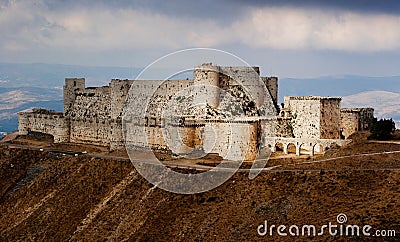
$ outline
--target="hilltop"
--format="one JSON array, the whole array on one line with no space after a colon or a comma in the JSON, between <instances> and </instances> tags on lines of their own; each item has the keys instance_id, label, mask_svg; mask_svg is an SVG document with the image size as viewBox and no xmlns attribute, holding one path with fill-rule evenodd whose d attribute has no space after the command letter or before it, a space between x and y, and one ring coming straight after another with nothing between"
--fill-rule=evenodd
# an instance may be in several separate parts
<instances>
[{"instance_id":1,"label":"hilltop","mask_svg":"<svg viewBox=\"0 0 400 242\"><path fill-rule=\"evenodd\" d=\"M351 224L370 224L375 229L395 229L400 232L398 221L400 214L400 153L388 153L365 156L351 156L362 153L378 153L392 151L400 151L400 144L373 143L360 139L347 147L330 150L325 156L310 158L304 155L297 159L292 158L271 160L268 166L280 164L283 166L271 171L263 172L253 180L249 180L247 172L239 172L221 186L211 191L193 195L182 195L170 193L155 187L140 176L129 161L90 157L85 155L73 156L47 151L29 150L0 145L0 240L103 240L107 238L116 240L151 241L163 241L167 240L182 241L264 241L272 238L258 236L257 227L266 220L272 224L308 224L323 225L329 221L336 222L336 216L340 213L346 214ZM306 164L293 164L333 158L339 156L347 156L342 158ZM103 152L94 148L82 147L90 152ZM326 236L317 238L332 241L335 237ZM274 240L285 240L285 238L275 236ZM42 140L32 142L38 147ZM64 149L70 148L65 144Z\"/></svg>"}]
</instances>

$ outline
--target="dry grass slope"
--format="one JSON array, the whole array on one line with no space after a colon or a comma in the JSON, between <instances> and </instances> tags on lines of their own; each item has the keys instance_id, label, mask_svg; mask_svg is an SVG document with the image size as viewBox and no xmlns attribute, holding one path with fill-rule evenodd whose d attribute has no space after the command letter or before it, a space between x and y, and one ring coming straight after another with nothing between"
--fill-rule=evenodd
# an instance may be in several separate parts
<instances>
[{"instance_id":1,"label":"dry grass slope","mask_svg":"<svg viewBox=\"0 0 400 242\"><path fill-rule=\"evenodd\" d=\"M238 173L220 187L206 193L191 195L182 195L174 194L155 188L141 177L129 162L117 161L85 157L58 156L47 152L31 151L0 146L0 241L50 240L95 241L109 239L116 240L145 241L259 241L273 240L292 241L295 238L259 237L257 233L257 226L266 220L274 224L299 225L308 224L323 225L329 221L336 222L336 216L340 213L345 213L352 224L370 224L376 229L396 229L400 235L400 170L364 170L360 168L367 167L375 168L382 165L387 168L400 167L400 153L371 159L351 158L331 162L300 166L291 166L299 171L265 172L250 181L247 173ZM366 152L376 152L384 150L400 150L400 145L356 143L346 148L333 151L327 157L349 153ZM40 167L40 171L25 184L16 189L17 184L26 179L28 172L33 166ZM338 239L327 235L316 239L330 241ZM321 170L317 172L305 172L301 170L310 168ZM366 238L352 238L361 241Z\"/></svg>"}]
</instances>

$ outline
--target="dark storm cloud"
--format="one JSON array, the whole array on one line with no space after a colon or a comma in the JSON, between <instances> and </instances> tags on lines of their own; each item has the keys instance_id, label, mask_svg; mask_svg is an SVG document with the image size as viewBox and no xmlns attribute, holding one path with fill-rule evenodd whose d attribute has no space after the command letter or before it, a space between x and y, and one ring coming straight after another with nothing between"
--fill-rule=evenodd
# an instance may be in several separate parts
<instances>
[{"instance_id":1,"label":"dark storm cloud","mask_svg":"<svg viewBox=\"0 0 400 242\"><path fill-rule=\"evenodd\" d=\"M70 47L101 50L119 48L148 48L152 46L161 47L178 48L182 46L220 46L226 44L243 44L259 48L290 49L332 49L352 51L377 51L398 49L400 45L400 14L386 14L392 11L398 11L400 4L396 1L363 1L359 0L349 1L326 1L306 0L300 1L288 0L250 1L226 0L214 1L210 0L196 1L171 0L167 1L131 0L98 1L84 0L80 1L54 0L31 0L9 1L0 0L0 25L3 35L0 39L0 48L11 51L37 48L36 46Z\"/></svg>"},{"instance_id":2,"label":"dark storm cloud","mask_svg":"<svg viewBox=\"0 0 400 242\"><path fill-rule=\"evenodd\" d=\"M246 49L246 53L251 49L258 53L272 50L279 51L307 52L334 51L340 55L344 53L400 53L400 1L328 1L305 0L301 1L257 1L219 0L189 1L177 0L161 1L135 0L96 1L36 0L0 0L0 61L23 61L69 63L90 64L114 65L117 60L121 63L136 58L139 64L158 55L152 53L166 52L195 46L202 47L225 48L229 46L234 50Z\"/></svg>"},{"instance_id":3,"label":"dark storm cloud","mask_svg":"<svg viewBox=\"0 0 400 242\"><path fill-rule=\"evenodd\" d=\"M47 0L49 7L54 8L73 6L85 6L89 7L98 6L105 6L115 8L133 8L148 9L170 15L200 17L204 17L227 18L231 19L238 15L242 14L243 10L249 7L264 7L283 6L309 8L347 10L361 12L365 12L392 13L390 14L400 13L400 1L396 0L337 0L333 1L313 0L249 0L245 1L235 0L221 0L217 1L213 0L194 1L176 0L138 0L134 1L130 0L116 0L112 1L102 0L98 1L88 0L80 1L58 0Z\"/></svg>"},{"instance_id":4,"label":"dark storm cloud","mask_svg":"<svg viewBox=\"0 0 400 242\"><path fill-rule=\"evenodd\" d=\"M79 8L93 8L94 12L97 7L115 9L136 9L147 10L170 16L186 18L210 18L218 20L224 20L224 22L231 21L241 16L244 12L244 4L237 2L232 2L224 0L220 1L210 0L196 1L170 0L166 1L162 0L151 1L145 0L138 0L134 1L128 0L120 0L110 1L104 0L94 1L88 0L78 1L58 0L60 1L46 0L46 4L52 9Z\"/></svg>"},{"instance_id":5,"label":"dark storm cloud","mask_svg":"<svg viewBox=\"0 0 400 242\"><path fill-rule=\"evenodd\" d=\"M250 0L246 1L235 0L231 1L223 1L228 2L243 6L263 7L268 6L279 6L300 7L309 8L326 9L330 9L347 10L359 12L384 13L400 13L400 1L396 0L337 0L333 1L325 0L327 1L321 0L260 0Z\"/></svg>"}]
</instances>

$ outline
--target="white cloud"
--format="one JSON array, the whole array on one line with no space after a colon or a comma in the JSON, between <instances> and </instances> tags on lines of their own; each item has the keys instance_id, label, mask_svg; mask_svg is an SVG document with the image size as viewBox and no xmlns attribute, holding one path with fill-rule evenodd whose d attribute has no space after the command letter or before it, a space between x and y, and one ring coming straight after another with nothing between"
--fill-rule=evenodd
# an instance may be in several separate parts
<instances>
[{"instance_id":1,"label":"white cloud","mask_svg":"<svg viewBox=\"0 0 400 242\"><path fill-rule=\"evenodd\" d=\"M255 9L249 12L249 17L244 19L239 20L232 25L236 33L236 38L240 41L248 45L258 47L265 47L283 49L294 49L307 47L311 31L312 31L312 18L304 13L295 9L283 8L266 8L262 9Z\"/></svg>"},{"instance_id":2,"label":"white cloud","mask_svg":"<svg viewBox=\"0 0 400 242\"><path fill-rule=\"evenodd\" d=\"M247 30L237 33L237 38L241 40L248 45L254 45L257 47L263 47L283 49L320 49L354 51L369 51L396 50L400 48L400 16L381 14L366 14L351 12L327 11L313 9L287 8L280 8L273 8L255 9L250 12L250 17L239 21L235 23L236 30Z\"/></svg>"},{"instance_id":3,"label":"white cloud","mask_svg":"<svg viewBox=\"0 0 400 242\"><path fill-rule=\"evenodd\" d=\"M400 17L395 15L379 14L366 14L351 12L325 11L314 9L308 9L284 7L246 8L247 14L240 15L235 21L225 23L209 18L204 19L175 16L169 16L148 10L127 8L109 9L105 7L93 6L84 8L72 7L68 9L51 10L44 4L39 1L12 1L8 4L0 7L0 51L17 52L38 48L50 51L54 51L58 49L86 51L93 52L100 51L141 49L152 48L164 48L177 49L195 46L220 46L239 43L258 48L287 49L303 49L359 51L365 51L400 50Z\"/></svg>"},{"instance_id":4,"label":"white cloud","mask_svg":"<svg viewBox=\"0 0 400 242\"><path fill-rule=\"evenodd\" d=\"M379 14L374 15L368 14L345 13L335 18L324 18L319 29L315 33L315 44L318 48L329 49L364 51L376 51L398 49L400 46L400 17L391 15Z\"/></svg>"}]
</instances>

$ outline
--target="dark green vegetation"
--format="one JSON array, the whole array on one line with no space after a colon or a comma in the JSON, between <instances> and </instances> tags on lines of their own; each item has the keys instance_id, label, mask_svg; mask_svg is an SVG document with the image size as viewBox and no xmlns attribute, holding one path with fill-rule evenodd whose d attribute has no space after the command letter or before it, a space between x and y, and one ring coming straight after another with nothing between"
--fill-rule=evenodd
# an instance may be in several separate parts
<instances>
[{"instance_id":1,"label":"dark green vegetation","mask_svg":"<svg viewBox=\"0 0 400 242\"><path fill-rule=\"evenodd\" d=\"M393 139L396 129L394 121L391 119L380 119L379 121L375 119L373 125L372 123L371 131L371 135L367 138L371 139L380 140L388 140Z\"/></svg>"}]
</instances>

